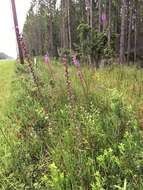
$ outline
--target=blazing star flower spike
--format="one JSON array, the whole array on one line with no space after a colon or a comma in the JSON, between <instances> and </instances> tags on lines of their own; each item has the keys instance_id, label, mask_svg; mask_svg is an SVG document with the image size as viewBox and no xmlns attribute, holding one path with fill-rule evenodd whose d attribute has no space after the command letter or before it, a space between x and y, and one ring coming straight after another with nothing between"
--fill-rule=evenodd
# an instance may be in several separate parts
<instances>
[{"instance_id":1,"label":"blazing star flower spike","mask_svg":"<svg viewBox=\"0 0 143 190\"><path fill-rule=\"evenodd\" d=\"M72 103L73 99L72 89L71 82L69 74L69 72L67 60L67 56L65 54L63 57L63 63L65 70L65 75L67 88L67 92L70 103Z\"/></svg>"},{"instance_id":2,"label":"blazing star flower spike","mask_svg":"<svg viewBox=\"0 0 143 190\"><path fill-rule=\"evenodd\" d=\"M80 64L77 58L76 59L76 55L75 54L72 58L73 64L78 67L80 67Z\"/></svg>"},{"instance_id":3,"label":"blazing star flower spike","mask_svg":"<svg viewBox=\"0 0 143 190\"><path fill-rule=\"evenodd\" d=\"M45 59L45 63L48 64L49 62L49 58L48 53L46 53L44 59Z\"/></svg>"},{"instance_id":4,"label":"blazing star flower spike","mask_svg":"<svg viewBox=\"0 0 143 190\"><path fill-rule=\"evenodd\" d=\"M106 13L103 12L101 17L101 21L104 23L105 23L107 19L106 18Z\"/></svg>"},{"instance_id":5,"label":"blazing star flower spike","mask_svg":"<svg viewBox=\"0 0 143 190\"><path fill-rule=\"evenodd\" d=\"M86 92L85 87L86 84L84 79L83 74L80 67L80 64L76 56L77 55L73 55L72 57L72 61L75 66L76 66L77 72L77 76L79 77L81 84L82 85L85 96L86 96Z\"/></svg>"},{"instance_id":6,"label":"blazing star flower spike","mask_svg":"<svg viewBox=\"0 0 143 190\"><path fill-rule=\"evenodd\" d=\"M66 65L67 65L67 56L65 54L63 57L63 64Z\"/></svg>"}]
</instances>

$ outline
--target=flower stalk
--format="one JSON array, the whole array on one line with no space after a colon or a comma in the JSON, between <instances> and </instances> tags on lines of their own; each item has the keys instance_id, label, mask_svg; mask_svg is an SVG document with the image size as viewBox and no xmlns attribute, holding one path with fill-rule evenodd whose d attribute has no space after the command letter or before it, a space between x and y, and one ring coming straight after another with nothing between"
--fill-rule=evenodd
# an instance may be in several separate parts
<instances>
[{"instance_id":1,"label":"flower stalk","mask_svg":"<svg viewBox=\"0 0 143 190\"><path fill-rule=\"evenodd\" d=\"M47 52L44 57L45 64L47 65L49 70L52 76L52 69L49 56L48 52Z\"/></svg>"},{"instance_id":2,"label":"flower stalk","mask_svg":"<svg viewBox=\"0 0 143 190\"><path fill-rule=\"evenodd\" d=\"M85 89L86 84L83 74L81 70L80 64L78 59L77 59L76 55L73 55L72 57L72 61L75 66L77 70L77 75L79 79L83 89L85 96L86 94L86 87Z\"/></svg>"},{"instance_id":3,"label":"flower stalk","mask_svg":"<svg viewBox=\"0 0 143 190\"><path fill-rule=\"evenodd\" d=\"M38 78L35 73L34 69L33 68L33 62L30 57L30 56L26 47L26 44L25 44L23 36L18 35L20 36L19 37L20 39L19 38L21 45L24 57L26 60L28 64L28 67L32 75L33 80L37 88L39 97L43 98L42 97L42 93L41 92L39 83Z\"/></svg>"},{"instance_id":4,"label":"flower stalk","mask_svg":"<svg viewBox=\"0 0 143 190\"><path fill-rule=\"evenodd\" d=\"M63 63L65 70L65 75L67 88L67 92L68 98L70 103L72 104L73 100L72 88L71 83L69 72L69 70L67 61L67 57L65 54L63 58Z\"/></svg>"}]
</instances>

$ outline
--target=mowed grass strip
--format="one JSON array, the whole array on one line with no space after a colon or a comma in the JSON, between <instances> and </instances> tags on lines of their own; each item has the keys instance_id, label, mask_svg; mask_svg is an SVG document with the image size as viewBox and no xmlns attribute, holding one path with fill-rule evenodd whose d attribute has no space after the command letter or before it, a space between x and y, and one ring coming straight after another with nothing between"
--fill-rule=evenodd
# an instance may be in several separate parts
<instances>
[{"instance_id":1,"label":"mowed grass strip","mask_svg":"<svg viewBox=\"0 0 143 190\"><path fill-rule=\"evenodd\" d=\"M15 65L14 61L10 61L6 60L7 61L3 60L5 61L0 61L0 119L3 119L5 110L6 108L6 104L8 100L9 96L10 98L11 86L12 78L14 75Z\"/></svg>"}]
</instances>

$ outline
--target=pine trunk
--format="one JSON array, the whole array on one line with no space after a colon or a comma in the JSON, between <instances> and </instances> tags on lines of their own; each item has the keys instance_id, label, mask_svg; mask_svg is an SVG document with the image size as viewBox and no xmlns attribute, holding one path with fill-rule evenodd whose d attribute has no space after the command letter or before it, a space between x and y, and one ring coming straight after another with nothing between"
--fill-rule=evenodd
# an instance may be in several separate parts
<instances>
[{"instance_id":1,"label":"pine trunk","mask_svg":"<svg viewBox=\"0 0 143 190\"><path fill-rule=\"evenodd\" d=\"M138 16L137 12L138 6L138 1L136 0L135 5L134 19L134 28L135 26L134 33L134 62L138 61L137 60L137 32L138 34L137 30L137 26Z\"/></svg>"},{"instance_id":2,"label":"pine trunk","mask_svg":"<svg viewBox=\"0 0 143 190\"><path fill-rule=\"evenodd\" d=\"M53 56L54 52L53 38L53 27L52 18L53 20L52 15L52 4L51 0L49 2L49 40L50 52L50 56Z\"/></svg>"},{"instance_id":3,"label":"pine trunk","mask_svg":"<svg viewBox=\"0 0 143 190\"><path fill-rule=\"evenodd\" d=\"M93 27L93 4L92 0L90 0L90 24L91 30Z\"/></svg>"},{"instance_id":4,"label":"pine trunk","mask_svg":"<svg viewBox=\"0 0 143 190\"><path fill-rule=\"evenodd\" d=\"M112 16L112 12L111 14L112 10L112 0L109 0L109 14L108 18L109 16L108 27L108 46L110 49L111 41L111 33L112 31L111 26Z\"/></svg>"},{"instance_id":5,"label":"pine trunk","mask_svg":"<svg viewBox=\"0 0 143 190\"><path fill-rule=\"evenodd\" d=\"M119 63L122 64L125 62L125 51L124 53L125 49L125 28L126 14L126 0L122 0L121 13L121 26L120 41L120 52L119 59Z\"/></svg>"},{"instance_id":6,"label":"pine trunk","mask_svg":"<svg viewBox=\"0 0 143 190\"><path fill-rule=\"evenodd\" d=\"M127 62L129 65L130 57L131 43L131 37L132 23L132 19L133 13L132 15L133 11L133 8L131 3L130 7L129 16L129 22L128 35L128 41L127 54Z\"/></svg>"},{"instance_id":7,"label":"pine trunk","mask_svg":"<svg viewBox=\"0 0 143 190\"><path fill-rule=\"evenodd\" d=\"M101 0L99 0L98 6L99 12L99 22L98 20L99 24L99 32L102 32L102 9Z\"/></svg>"},{"instance_id":8,"label":"pine trunk","mask_svg":"<svg viewBox=\"0 0 143 190\"><path fill-rule=\"evenodd\" d=\"M70 4L71 6L70 0L67 0L67 15L68 19L67 17L68 21L68 35L69 47L70 51L72 49L72 45L71 32L71 28L70 15Z\"/></svg>"}]
</instances>

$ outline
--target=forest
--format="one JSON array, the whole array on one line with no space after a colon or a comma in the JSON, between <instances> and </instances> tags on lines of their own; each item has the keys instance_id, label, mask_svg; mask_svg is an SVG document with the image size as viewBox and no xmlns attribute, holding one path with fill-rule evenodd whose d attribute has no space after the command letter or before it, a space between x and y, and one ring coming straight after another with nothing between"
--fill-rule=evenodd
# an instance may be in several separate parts
<instances>
[{"instance_id":1,"label":"forest","mask_svg":"<svg viewBox=\"0 0 143 190\"><path fill-rule=\"evenodd\" d=\"M16 16L16 7L13 0L12 1L13 16L17 43L18 56L16 60L0 60L0 107L0 190L143 190L143 68L143 40L142 36L143 32L143 0L31 0L30 7L21 33Z\"/></svg>"},{"instance_id":2,"label":"forest","mask_svg":"<svg viewBox=\"0 0 143 190\"><path fill-rule=\"evenodd\" d=\"M31 3L31 7L28 13L23 32L28 47L31 55L41 55L48 51L50 56L54 56L58 57L65 52L69 54L75 52L83 62L99 67L102 61L106 64L110 64L111 59L115 58L119 64L127 63L128 64L137 62L142 63L142 45L143 43L142 38L143 28L142 30L143 22L142 16L143 12L143 2L140 0L73 0L63 0L59 1L53 0L33 0Z\"/></svg>"}]
</instances>

